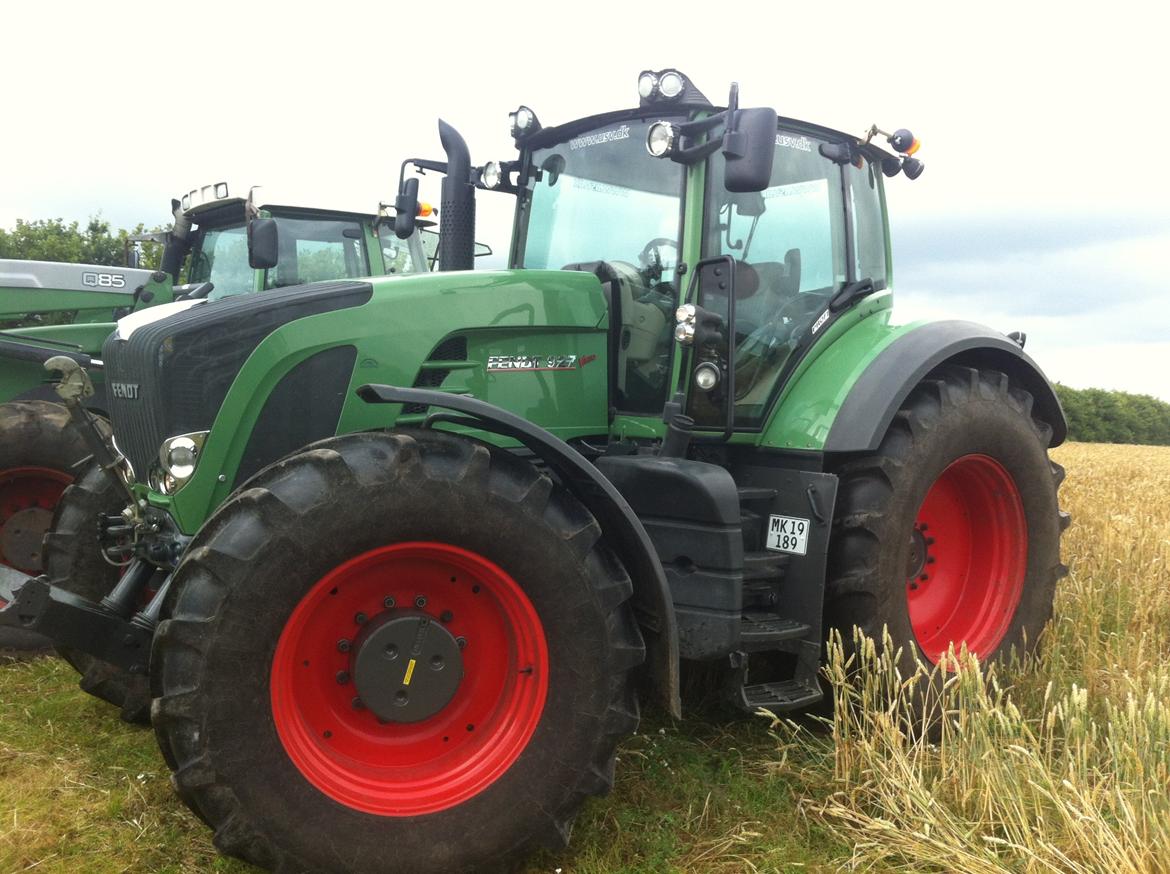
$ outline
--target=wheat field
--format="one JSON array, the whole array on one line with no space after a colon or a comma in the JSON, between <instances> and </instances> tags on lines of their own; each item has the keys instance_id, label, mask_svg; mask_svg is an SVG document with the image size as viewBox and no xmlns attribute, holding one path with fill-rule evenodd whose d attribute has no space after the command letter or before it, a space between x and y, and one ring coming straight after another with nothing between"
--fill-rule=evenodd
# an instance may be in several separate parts
<instances>
[{"instance_id":1,"label":"wheat field","mask_svg":"<svg viewBox=\"0 0 1170 874\"><path fill-rule=\"evenodd\" d=\"M913 730L910 703L929 677L925 669L904 678L872 642L847 648L859 654L850 661L837 641L827 671L836 695L830 747L818 733L780 721L773 727L781 746L798 748L815 768L832 769L834 791L804 802L806 813L853 849L841 865L849 869L974 872L1071 872L1124 874L1170 870L1170 448L1081 444L1062 447L1054 455L1069 471L1060 498L1074 518L1063 545L1070 572L1059 586L1054 619L1034 659L994 671L961 654L936 703L942 715L933 733Z\"/></svg>"},{"instance_id":2,"label":"wheat field","mask_svg":"<svg viewBox=\"0 0 1170 874\"><path fill-rule=\"evenodd\" d=\"M881 871L938 872L1082 872L1122 874L1170 871L1170 448L1071 444L1054 452L1069 473L1060 495L1074 520L1063 541L1070 574L1059 584L1055 616L1034 660L992 672L965 658L943 686L936 732L925 734L907 726L908 704L924 677L902 677L868 645L851 664L837 651L827 671L837 703L831 720L737 719L687 703L688 717L679 723L651 709L638 733L621 747L614 792L585 806L568 851L538 856L526 870L531 873L593 874ZM47 657L0 664L0 872L218 872L238 874L256 869L216 855L207 830L177 801L150 731L121 724L112 709L80 692L69 666Z\"/></svg>"}]
</instances>

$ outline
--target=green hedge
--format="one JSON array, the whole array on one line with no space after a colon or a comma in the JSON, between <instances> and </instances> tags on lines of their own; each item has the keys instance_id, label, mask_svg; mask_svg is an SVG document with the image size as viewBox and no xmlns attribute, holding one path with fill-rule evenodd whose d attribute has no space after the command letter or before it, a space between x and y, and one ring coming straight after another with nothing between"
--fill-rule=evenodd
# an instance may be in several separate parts
<instances>
[{"instance_id":1,"label":"green hedge","mask_svg":"<svg viewBox=\"0 0 1170 874\"><path fill-rule=\"evenodd\" d=\"M1055 387L1069 421L1069 439L1082 442L1096 442L1170 445L1170 404L1151 396L1099 389L1075 389L1057 383Z\"/></svg>"}]
</instances>

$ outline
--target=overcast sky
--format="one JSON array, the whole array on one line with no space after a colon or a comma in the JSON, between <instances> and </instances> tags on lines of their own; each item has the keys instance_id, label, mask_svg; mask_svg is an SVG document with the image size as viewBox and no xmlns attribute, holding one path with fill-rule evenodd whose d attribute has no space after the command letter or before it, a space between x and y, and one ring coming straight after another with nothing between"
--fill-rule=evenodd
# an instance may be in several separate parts
<instances>
[{"instance_id":1,"label":"overcast sky","mask_svg":"<svg viewBox=\"0 0 1170 874\"><path fill-rule=\"evenodd\" d=\"M464 133L476 163L512 154L506 114L523 101L548 124L636 103L635 78L641 69L678 66L715 102L723 102L730 80L741 83L741 105L772 105L782 114L860 133L869 125L911 128L923 142L924 175L914 183L900 177L888 183L899 317L964 317L1029 334L1028 350L1055 380L1170 396L1170 305L1165 290L1170 249L1166 32L1155 4L984 3L944 4L572 2L524 4L201 3L181 4L11 3L4 12L5 48L0 57L0 226L11 227L16 218L84 218L99 211L116 225L165 223L170 196L221 179L295 190L306 201L374 211L379 200L392 200L399 164L405 156L441 156L435 122L440 115ZM504 253L512 220L507 197L480 195L478 237Z\"/></svg>"}]
</instances>

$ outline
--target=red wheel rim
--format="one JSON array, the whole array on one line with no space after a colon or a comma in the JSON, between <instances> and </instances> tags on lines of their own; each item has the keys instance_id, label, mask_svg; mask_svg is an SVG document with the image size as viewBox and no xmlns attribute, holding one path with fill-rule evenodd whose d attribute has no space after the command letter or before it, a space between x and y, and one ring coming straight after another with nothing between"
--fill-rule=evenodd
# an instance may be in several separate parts
<instances>
[{"instance_id":1,"label":"red wheel rim","mask_svg":"<svg viewBox=\"0 0 1170 874\"><path fill-rule=\"evenodd\" d=\"M41 573L40 546L43 535L50 525L53 511L63 492L74 479L68 473L51 468L27 466L11 468L0 471L0 563L29 574Z\"/></svg>"},{"instance_id":2,"label":"red wheel rim","mask_svg":"<svg viewBox=\"0 0 1170 874\"><path fill-rule=\"evenodd\" d=\"M294 608L277 644L271 671L271 702L275 726L288 757L308 781L333 800L360 811L386 816L412 816L436 812L461 804L486 789L513 764L530 740L543 712L548 686L548 655L542 624L526 594L507 572L478 554L448 544L413 542L377 548L342 563L317 582ZM382 722L369 710L354 704L358 689L346 678L353 667L353 642L365 622L378 623L388 612L405 610L431 618L463 642L461 649L463 676L450 701L432 716L414 723Z\"/></svg>"},{"instance_id":3,"label":"red wheel rim","mask_svg":"<svg viewBox=\"0 0 1170 874\"><path fill-rule=\"evenodd\" d=\"M984 658L994 652L1004 638L1021 599L1026 573L1028 532L1021 496L1010 474L998 461L980 453L959 458L946 468L931 487L921 505L912 537L907 593L909 616L919 646L930 661L938 664L953 642L957 651L964 643L969 651Z\"/></svg>"}]
</instances>

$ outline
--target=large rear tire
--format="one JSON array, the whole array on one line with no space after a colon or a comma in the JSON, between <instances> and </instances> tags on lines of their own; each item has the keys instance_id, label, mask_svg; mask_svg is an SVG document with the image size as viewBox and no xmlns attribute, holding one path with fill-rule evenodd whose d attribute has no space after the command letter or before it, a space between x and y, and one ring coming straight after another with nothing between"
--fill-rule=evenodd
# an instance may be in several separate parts
<instances>
[{"instance_id":1,"label":"large rear tire","mask_svg":"<svg viewBox=\"0 0 1170 874\"><path fill-rule=\"evenodd\" d=\"M126 507L127 495L97 463L91 463L83 469L58 502L51 529L44 539L45 572L53 585L96 603L111 592L121 576L122 569L106 561L102 554L103 545L99 538L99 519L103 516L115 516ZM147 725L150 720L150 702L149 679L144 675L135 675L81 652L58 646L57 653L79 672L81 690L117 707L124 722Z\"/></svg>"},{"instance_id":2,"label":"large rear tire","mask_svg":"<svg viewBox=\"0 0 1170 874\"><path fill-rule=\"evenodd\" d=\"M965 646L985 663L1032 651L1051 616L1056 583L1065 570L1060 561L1060 536L1069 518L1059 510L1057 492L1065 472L1046 455L1052 428L1032 415L1033 398L1000 372L948 366L920 383L897 413L877 451L841 467L837 510L831 547L826 616L830 626L839 629L848 647L855 626L880 644L884 627L895 645L904 647L903 672L913 669L915 658L937 664L950 646Z\"/></svg>"},{"instance_id":3,"label":"large rear tire","mask_svg":"<svg viewBox=\"0 0 1170 874\"><path fill-rule=\"evenodd\" d=\"M181 798L214 829L219 850L277 871L455 872L503 867L521 858L534 841L562 847L583 799L611 788L616 743L638 724L632 672L644 659L642 640L629 608L632 585L588 511L528 464L474 441L432 432L392 432L335 437L265 469L220 508L196 537L175 575L172 608L156 636L152 659L153 722Z\"/></svg>"},{"instance_id":4,"label":"large rear tire","mask_svg":"<svg viewBox=\"0 0 1170 874\"><path fill-rule=\"evenodd\" d=\"M61 404L37 400L8 402L0 406L0 563L30 575L41 574L44 564L42 540L51 525L55 508L63 493L75 477L75 466L90 454L82 437L71 424L67 409ZM44 637L14 628L0 629L0 648L33 650L49 648L50 642Z\"/></svg>"}]
</instances>

